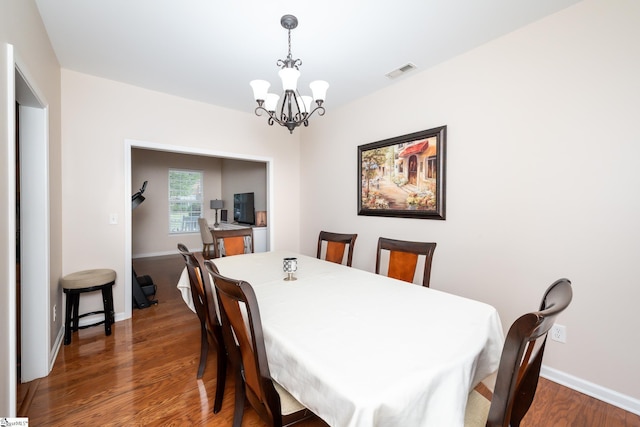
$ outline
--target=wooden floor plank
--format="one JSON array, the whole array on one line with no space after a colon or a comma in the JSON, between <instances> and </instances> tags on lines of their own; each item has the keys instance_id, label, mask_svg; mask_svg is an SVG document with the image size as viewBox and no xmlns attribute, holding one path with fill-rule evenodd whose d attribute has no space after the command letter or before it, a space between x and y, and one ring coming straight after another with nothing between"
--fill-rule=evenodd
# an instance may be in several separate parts
<instances>
[{"instance_id":1,"label":"wooden floor plank","mask_svg":"<svg viewBox=\"0 0 640 427\"><path fill-rule=\"evenodd\" d=\"M199 360L200 332L197 317L183 302L176 285L184 264L180 255L135 259L134 266L138 275L149 274L158 286L157 296L159 304L142 310L134 309L133 318L115 323L111 337L105 337L103 327L83 329L74 334L71 344L60 349L54 368L48 377L38 380L37 387L26 393L25 388L34 383L22 385L17 396L29 395L30 402L22 406L23 416L28 416L31 426L103 426L107 425L138 426L231 426L233 417L234 379L228 374L222 411L214 416L212 409L216 380L216 366L215 350L211 348L204 376L200 381L195 378ZM616 427L640 427L640 417L541 378L540 386L532 407L521 425L525 427L571 426ZM246 404L242 427L265 426L253 410ZM302 427L326 427L325 423L318 419L298 424Z\"/></svg>"}]
</instances>

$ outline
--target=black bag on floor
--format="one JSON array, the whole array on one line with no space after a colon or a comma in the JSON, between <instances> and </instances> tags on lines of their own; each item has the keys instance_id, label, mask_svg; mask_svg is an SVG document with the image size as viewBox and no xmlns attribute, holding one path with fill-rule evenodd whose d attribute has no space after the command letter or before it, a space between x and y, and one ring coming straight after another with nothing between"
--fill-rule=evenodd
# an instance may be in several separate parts
<instances>
[{"instance_id":1,"label":"black bag on floor","mask_svg":"<svg viewBox=\"0 0 640 427\"><path fill-rule=\"evenodd\" d=\"M159 303L154 299L157 291L157 285L154 284L152 278L147 275L137 276L136 272L132 268L132 290L134 307L141 309L149 307L151 305Z\"/></svg>"}]
</instances>

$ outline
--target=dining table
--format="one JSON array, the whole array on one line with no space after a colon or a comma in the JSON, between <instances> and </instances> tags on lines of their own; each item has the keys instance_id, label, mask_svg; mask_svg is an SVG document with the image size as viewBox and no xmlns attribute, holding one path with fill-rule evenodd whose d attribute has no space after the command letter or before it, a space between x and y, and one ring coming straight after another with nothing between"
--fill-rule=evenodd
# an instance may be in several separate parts
<instances>
[{"instance_id":1,"label":"dining table","mask_svg":"<svg viewBox=\"0 0 640 427\"><path fill-rule=\"evenodd\" d=\"M463 426L468 393L484 378L497 370L504 341L502 326L497 310L489 304L290 251L279 250L212 259L222 276L246 281L252 285L258 302L271 377L303 404L331 426L341 427L436 426ZM283 258L297 258L297 271L293 274L294 280L283 280L289 276L283 270ZM187 305L190 297L188 278L183 274L178 285Z\"/></svg>"}]
</instances>

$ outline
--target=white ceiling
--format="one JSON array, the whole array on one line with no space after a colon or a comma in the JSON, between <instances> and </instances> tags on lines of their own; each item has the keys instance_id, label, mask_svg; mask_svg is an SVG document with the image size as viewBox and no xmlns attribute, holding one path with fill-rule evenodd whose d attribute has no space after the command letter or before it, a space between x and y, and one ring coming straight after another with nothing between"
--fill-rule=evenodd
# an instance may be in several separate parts
<instances>
[{"instance_id":1,"label":"white ceiling","mask_svg":"<svg viewBox=\"0 0 640 427\"><path fill-rule=\"evenodd\" d=\"M250 113L256 107L248 81L255 79L269 80L275 93L282 92L275 62L287 55L287 31L280 26L280 17L286 13L296 15L300 24L292 33L292 56L302 60L299 88L302 94L310 94L308 83L319 78L331 83L325 105L327 109L344 104L383 88L407 76L428 68L575 3L581 0L318 0L314 2L298 0L35 0L61 67ZM396 80L390 80L384 75L410 61L419 68Z\"/></svg>"}]
</instances>

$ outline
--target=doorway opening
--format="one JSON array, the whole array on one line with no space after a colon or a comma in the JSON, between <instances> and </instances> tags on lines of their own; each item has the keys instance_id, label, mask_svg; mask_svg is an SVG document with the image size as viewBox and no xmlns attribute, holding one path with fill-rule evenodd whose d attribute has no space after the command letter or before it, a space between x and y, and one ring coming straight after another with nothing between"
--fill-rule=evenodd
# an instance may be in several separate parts
<instances>
[{"instance_id":1,"label":"doorway opening","mask_svg":"<svg viewBox=\"0 0 640 427\"><path fill-rule=\"evenodd\" d=\"M130 318L132 314L132 246L132 215L131 204L132 184L132 151L138 149L177 154L182 154L230 160L237 160L264 164L266 169L266 209L273 218L275 214L273 207L273 159L268 157L239 154L204 149L170 145L151 142L125 139L125 162L124 166L125 180L125 253L124 301L125 305L123 318ZM266 248L273 248L273 241L274 231L271 225L266 236ZM144 179L138 179L138 181L149 179L145 174Z\"/></svg>"},{"instance_id":2,"label":"doorway opening","mask_svg":"<svg viewBox=\"0 0 640 427\"><path fill-rule=\"evenodd\" d=\"M15 64L15 152L15 165L16 186L15 190L16 224L16 357L17 383L22 383L46 376L49 372L50 340L51 323L49 323L50 302L49 201L48 181L49 176L48 129L48 109L25 75L24 68Z\"/></svg>"}]
</instances>

